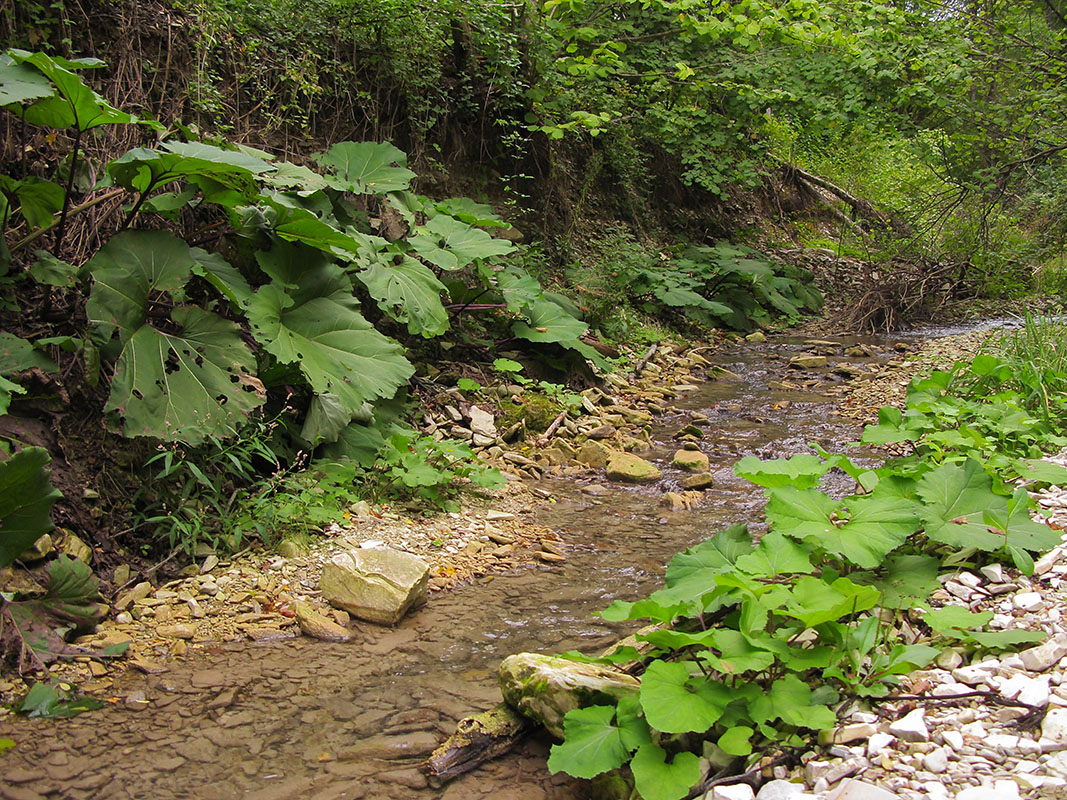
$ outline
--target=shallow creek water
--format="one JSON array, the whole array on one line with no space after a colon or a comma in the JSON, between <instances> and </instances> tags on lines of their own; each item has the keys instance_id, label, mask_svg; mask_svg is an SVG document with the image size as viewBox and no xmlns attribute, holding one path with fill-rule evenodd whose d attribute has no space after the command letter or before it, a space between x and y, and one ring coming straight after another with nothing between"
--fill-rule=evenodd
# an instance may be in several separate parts
<instances>
[{"instance_id":1,"label":"shallow creek water","mask_svg":"<svg viewBox=\"0 0 1067 800\"><path fill-rule=\"evenodd\" d=\"M511 753L439 788L429 786L415 765L435 744L453 732L456 719L499 702L494 672L501 658L519 651L601 650L629 629L591 616L617 598L633 599L656 588L670 556L732 522L758 519L762 490L732 475L731 465L748 453L767 458L805 451L810 440L837 449L856 437L857 427L833 415L831 400L817 391L770 390L767 382L786 379L785 360L801 347L786 343L718 352L712 359L741 378L711 381L673 401L679 409L705 413L711 420L700 448L710 456L717 483L696 510L672 513L658 505L663 491L677 487L681 474L669 464L678 443L670 437L689 421L684 412L657 419L651 458L664 469L663 481L647 487L609 486L606 494L585 494L582 480L542 482L556 502L533 510L532 519L559 531L571 548L566 562L488 578L439 596L391 630L364 624L351 644L329 644L304 638L284 642L219 645L169 665L168 672L153 676L129 675L115 694L143 693L149 709L135 712L120 704L67 721L3 720L0 730L19 744L0 758L0 796L15 800L49 797L254 799L423 798L518 800L571 800L588 796L582 782L548 774L544 761L550 742L533 736Z\"/></svg>"}]
</instances>

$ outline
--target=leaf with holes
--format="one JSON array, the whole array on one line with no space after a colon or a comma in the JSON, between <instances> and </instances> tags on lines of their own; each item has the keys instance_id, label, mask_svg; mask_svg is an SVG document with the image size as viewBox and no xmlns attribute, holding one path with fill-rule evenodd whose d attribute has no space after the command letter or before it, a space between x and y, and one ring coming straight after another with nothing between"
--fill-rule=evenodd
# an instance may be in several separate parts
<instances>
[{"instance_id":1,"label":"leaf with holes","mask_svg":"<svg viewBox=\"0 0 1067 800\"><path fill-rule=\"evenodd\" d=\"M410 238L408 242L418 255L437 267L447 270L459 269L475 261L507 254L514 246L507 240L493 238L485 232L449 216L439 215L428 221L423 231Z\"/></svg>"},{"instance_id":2,"label":"leaf with holes","mask_svg":"<svg viewBox=\"0 0 1067 800\"><path fill-rule=\"evenodd\" d=\"M449 326L448 315L441 301L441 294L446 288L427 267L415 259L400 255L400 263L390 263L385 260L375 260L365 269L355 274L357 279L362 282L382 310L395 320L406 323L409 333L421 335L428 339L446 332Z\"/></svg>"},{"instance_id":3,"label":"leaf with holes","mask_svg":"<svg viewBox=\"0 0 1067 800\"><path fill-rule=\"evenodd\" d=\"M255 358L241 339L241 329L236 324L196 307L179 307L170 315L180 331L173 333L163 332L148 324L140 326L125 343L118 362L105 412L116 412L124 436L151 436L166 440L200 444L208 437L223 439L232 436L251 411L264 403L266 390L254 373L256 366Z\"/></svg>"},{"instance_id":4,"label":"leaf with holes","mask_svg":"<svg viewBox=\"0 0 1067 800\"><path fill-rule=\"evenodd\" d=\"M414 172L406 168L406 156L403 151L388 143L344 141L336 144L325 153L314 156L315 160L324 167L331 168L336 176L330 182L334 188L359 194L385 194L389 192L407 190L412 179L416 177Z\"/></svg>"}]
</instances>

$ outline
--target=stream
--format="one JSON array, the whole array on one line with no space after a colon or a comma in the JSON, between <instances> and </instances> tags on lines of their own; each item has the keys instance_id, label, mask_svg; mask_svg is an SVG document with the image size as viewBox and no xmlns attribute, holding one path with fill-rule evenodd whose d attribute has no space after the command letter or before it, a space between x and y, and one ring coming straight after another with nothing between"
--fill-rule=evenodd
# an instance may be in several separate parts
<instances>
[{"instance_id":1,"label":"stream","mask_svg":"<svg viewBox=\"0 0 1067 800\"><path fill-rule=\"evenodd\" d=\"M732 464L746 454L769 458L806 451L809 441L840 451L859 435L856 425L833 414L833 402L818 386L790 390L777 382L802 383L816 375L787 370L786 359L806 348L800 339L734 347L707 356L740 378L709 381L673 401L680 411L656 418L652 453L644 455L664 470L660 483L639 487L610 485L591 493L588 480L546 480L538 485L555 500L534 510L533 521L561 532L570 548L566 562L486 578L435 597L393 629L359 624L353 643L329 644L302 637L282 642L245 642L212 646L156 675L126 674L115 695L144 699L151 703L119 703L68 721L5 719L0 732L18 745L0 757L0 796L13 800L40 798L172 798L277 800L360 798L425 798L517 800L571 800L588 797L587 784L546 771L549 741L534 735L511 753L439 788L428 786L416 763L454 730L456 719L500 702L494 673L501 658L519 651L600 650L636 626L607 623L592 614L616 599L634 599L657 588L669 557L732 523L759 519L763 491L732 474ZM710 458L716 484L696 510L672 512L658 504L664 491L678 488L682 473L670 467L678 430L689 423L693 410L709 417L700 447ZM850 340L829 351L832 366Z\"/></svg>"}]
</instances>

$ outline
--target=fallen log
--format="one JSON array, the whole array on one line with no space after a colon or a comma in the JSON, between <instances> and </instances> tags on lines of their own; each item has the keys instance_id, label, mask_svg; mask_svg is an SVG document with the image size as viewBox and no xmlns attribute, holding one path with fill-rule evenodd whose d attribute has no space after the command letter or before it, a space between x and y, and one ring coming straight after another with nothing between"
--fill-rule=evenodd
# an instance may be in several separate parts
<instances>
[{"instance_id":1,"label":"fallen log","mask_svg":"<svg viewBox=\"0 0 1067 800\"><path fill-rule=\"evenodd\" d=\"M434 751L422 766L428 775L441 781L447 781L505 753L526 736L536 726L533 721L517 712L504 702L488 710L462 719L457 724L457 730Z\"/></svg>"}]
</instances>

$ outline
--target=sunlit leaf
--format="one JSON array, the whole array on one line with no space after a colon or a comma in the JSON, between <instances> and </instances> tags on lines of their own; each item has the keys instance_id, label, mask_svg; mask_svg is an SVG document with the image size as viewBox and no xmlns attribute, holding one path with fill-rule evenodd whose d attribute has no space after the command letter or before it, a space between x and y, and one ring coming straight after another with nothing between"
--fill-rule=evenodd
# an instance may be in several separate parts
<instances>
[{"instance_id":1,"label":"sunlit leaf","mask_svg":"<svg viewBox=\"0 0 1067 800\"><path fill-rule=\"evenodd\" d=\"M666 752L658 744L648 743L641 746L634 755L630 765L633 772L636 790L644 800L679 800L686 795L690 788L699 781L702 773L699 757L692 753L683 751L674 755L672 761L668 765Z\"/></svg>"},{"instance_id":2,"label":"sunlit leaf","mask_svg":"<svg viewBox=\"0 0 1067 800\"><path fill-rule=\"evenodd\" d=\"M388 143L346 141L335 144L325 153L315 156L316 160L325 167L333 169L337 177L331 183L335 188L360 194L368 193L381 194L408 189L411 180L415 178L415 173L406 168L406 156L403 151Z\"/></svg>"}]
</instances>

